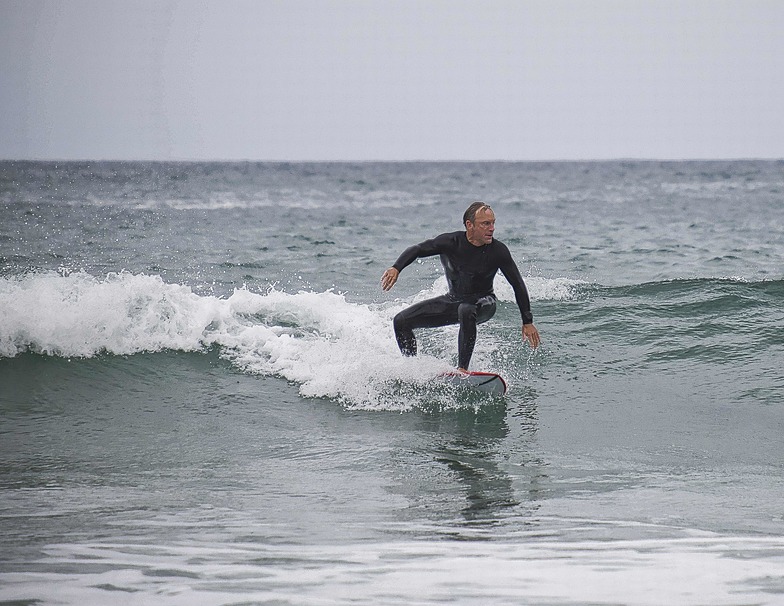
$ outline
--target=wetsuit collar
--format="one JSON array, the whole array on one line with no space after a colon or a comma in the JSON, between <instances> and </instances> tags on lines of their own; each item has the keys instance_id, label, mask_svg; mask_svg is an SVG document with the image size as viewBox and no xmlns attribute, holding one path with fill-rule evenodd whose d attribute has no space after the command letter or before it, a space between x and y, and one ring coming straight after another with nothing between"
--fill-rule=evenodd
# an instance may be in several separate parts
<instances>
[{"instance_id":1,"label":"wetsuit collar","mask_svg":"<svg viewBox=\"0 0 784 606\"><path fill-rule=\"evenodd\" d=\"M467 241L473 246L477 248L481 248L489 245L487 244L484 243L476 244L469 239L467 231L463 233Z\"/></svg>"}]
</instances>

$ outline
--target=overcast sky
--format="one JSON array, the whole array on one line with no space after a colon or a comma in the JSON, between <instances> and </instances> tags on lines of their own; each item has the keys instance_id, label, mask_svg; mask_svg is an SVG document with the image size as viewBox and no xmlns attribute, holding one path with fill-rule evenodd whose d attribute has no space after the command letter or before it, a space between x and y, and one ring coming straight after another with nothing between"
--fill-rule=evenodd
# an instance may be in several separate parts
<instances>
[{"instance_id":1,"label":"overcast sky","mask_svg":"<svg viewBox=\"0 0 784 606\"><path fill-rule=\"evenodd\" d=\"M419 0L151 0L0 0L0 158L70 159L429 160L527 160L632 158L784 158L784 0L689 1L610 0Z\"/></svg>"}]
</instances>

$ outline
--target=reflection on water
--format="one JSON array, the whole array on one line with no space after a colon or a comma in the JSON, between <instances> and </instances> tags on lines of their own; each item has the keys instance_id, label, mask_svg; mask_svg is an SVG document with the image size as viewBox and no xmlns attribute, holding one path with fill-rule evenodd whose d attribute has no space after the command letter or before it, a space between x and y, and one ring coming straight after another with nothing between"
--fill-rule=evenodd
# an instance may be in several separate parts
<instances>
[{"instance_id":1,"label":"reflection on water","mask_svg":"<svg viewBox=\"0 0 784 606\"><path fill-rule=\"evenodd\" d=\"M536 442L538 423L535 391L524 389L512 402L508 399L486 400L476 407L419 415L416 424L422 442L415 453L399 452L397 484L392 491L407 497L410 506L403 516L451 524L462 522L472 528L492 526L513 518L523 523L539 508L538 502L543 496L544 465Z\"/></svg>"}]
</instances>

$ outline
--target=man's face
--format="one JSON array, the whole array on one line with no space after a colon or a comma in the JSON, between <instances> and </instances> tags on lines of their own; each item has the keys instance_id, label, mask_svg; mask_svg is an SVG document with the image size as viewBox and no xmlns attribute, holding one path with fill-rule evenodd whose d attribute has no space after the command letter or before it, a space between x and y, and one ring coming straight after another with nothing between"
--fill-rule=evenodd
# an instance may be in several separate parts
<instances>
[{"instance_id":1,"label":"man's face","mask_svg":"<svg viewBox=\"0 0 784 606\"><path fill-rule=\"evenodd\" d=\"M493 211L488 208L482 208L476 213L474 222L468 221L466 223L468 240L473 243L478 244L488 244L492 242L495 225L495 217Z\"/></svg>"}]
</instances>

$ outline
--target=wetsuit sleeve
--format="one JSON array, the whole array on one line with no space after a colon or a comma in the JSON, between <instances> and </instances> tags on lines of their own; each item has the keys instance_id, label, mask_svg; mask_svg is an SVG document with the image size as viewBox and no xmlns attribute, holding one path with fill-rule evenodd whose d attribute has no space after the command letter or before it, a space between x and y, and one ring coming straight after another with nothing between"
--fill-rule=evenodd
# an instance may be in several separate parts
<instances>
[{"instance_id":1,"label":"wetsuit sleeve","mask_svg":"<svg viewBox=\"0 0 784 606\"><path fill-rule=\"evenodd\" d=\"M533 323L533 316L531 310L530 301L526 285L518 268L505 245L501 257L501 261L499 268L504 276L512 287L515 294L516 301L521 313L523 324L529 324Z\"/></svg>"},{"instance_id":2,"label":"wetsuit sleeve","mask_svg":"<svg viewBox=\"0 0 784 606\"><path fill-rule=\"evenodd\" d=\"M400 272L418 258L432 256L444 253L450 248L450 234L442 234L434 238L412 246L406 249L392 266Z\"/></svg>"}]
</instances>

